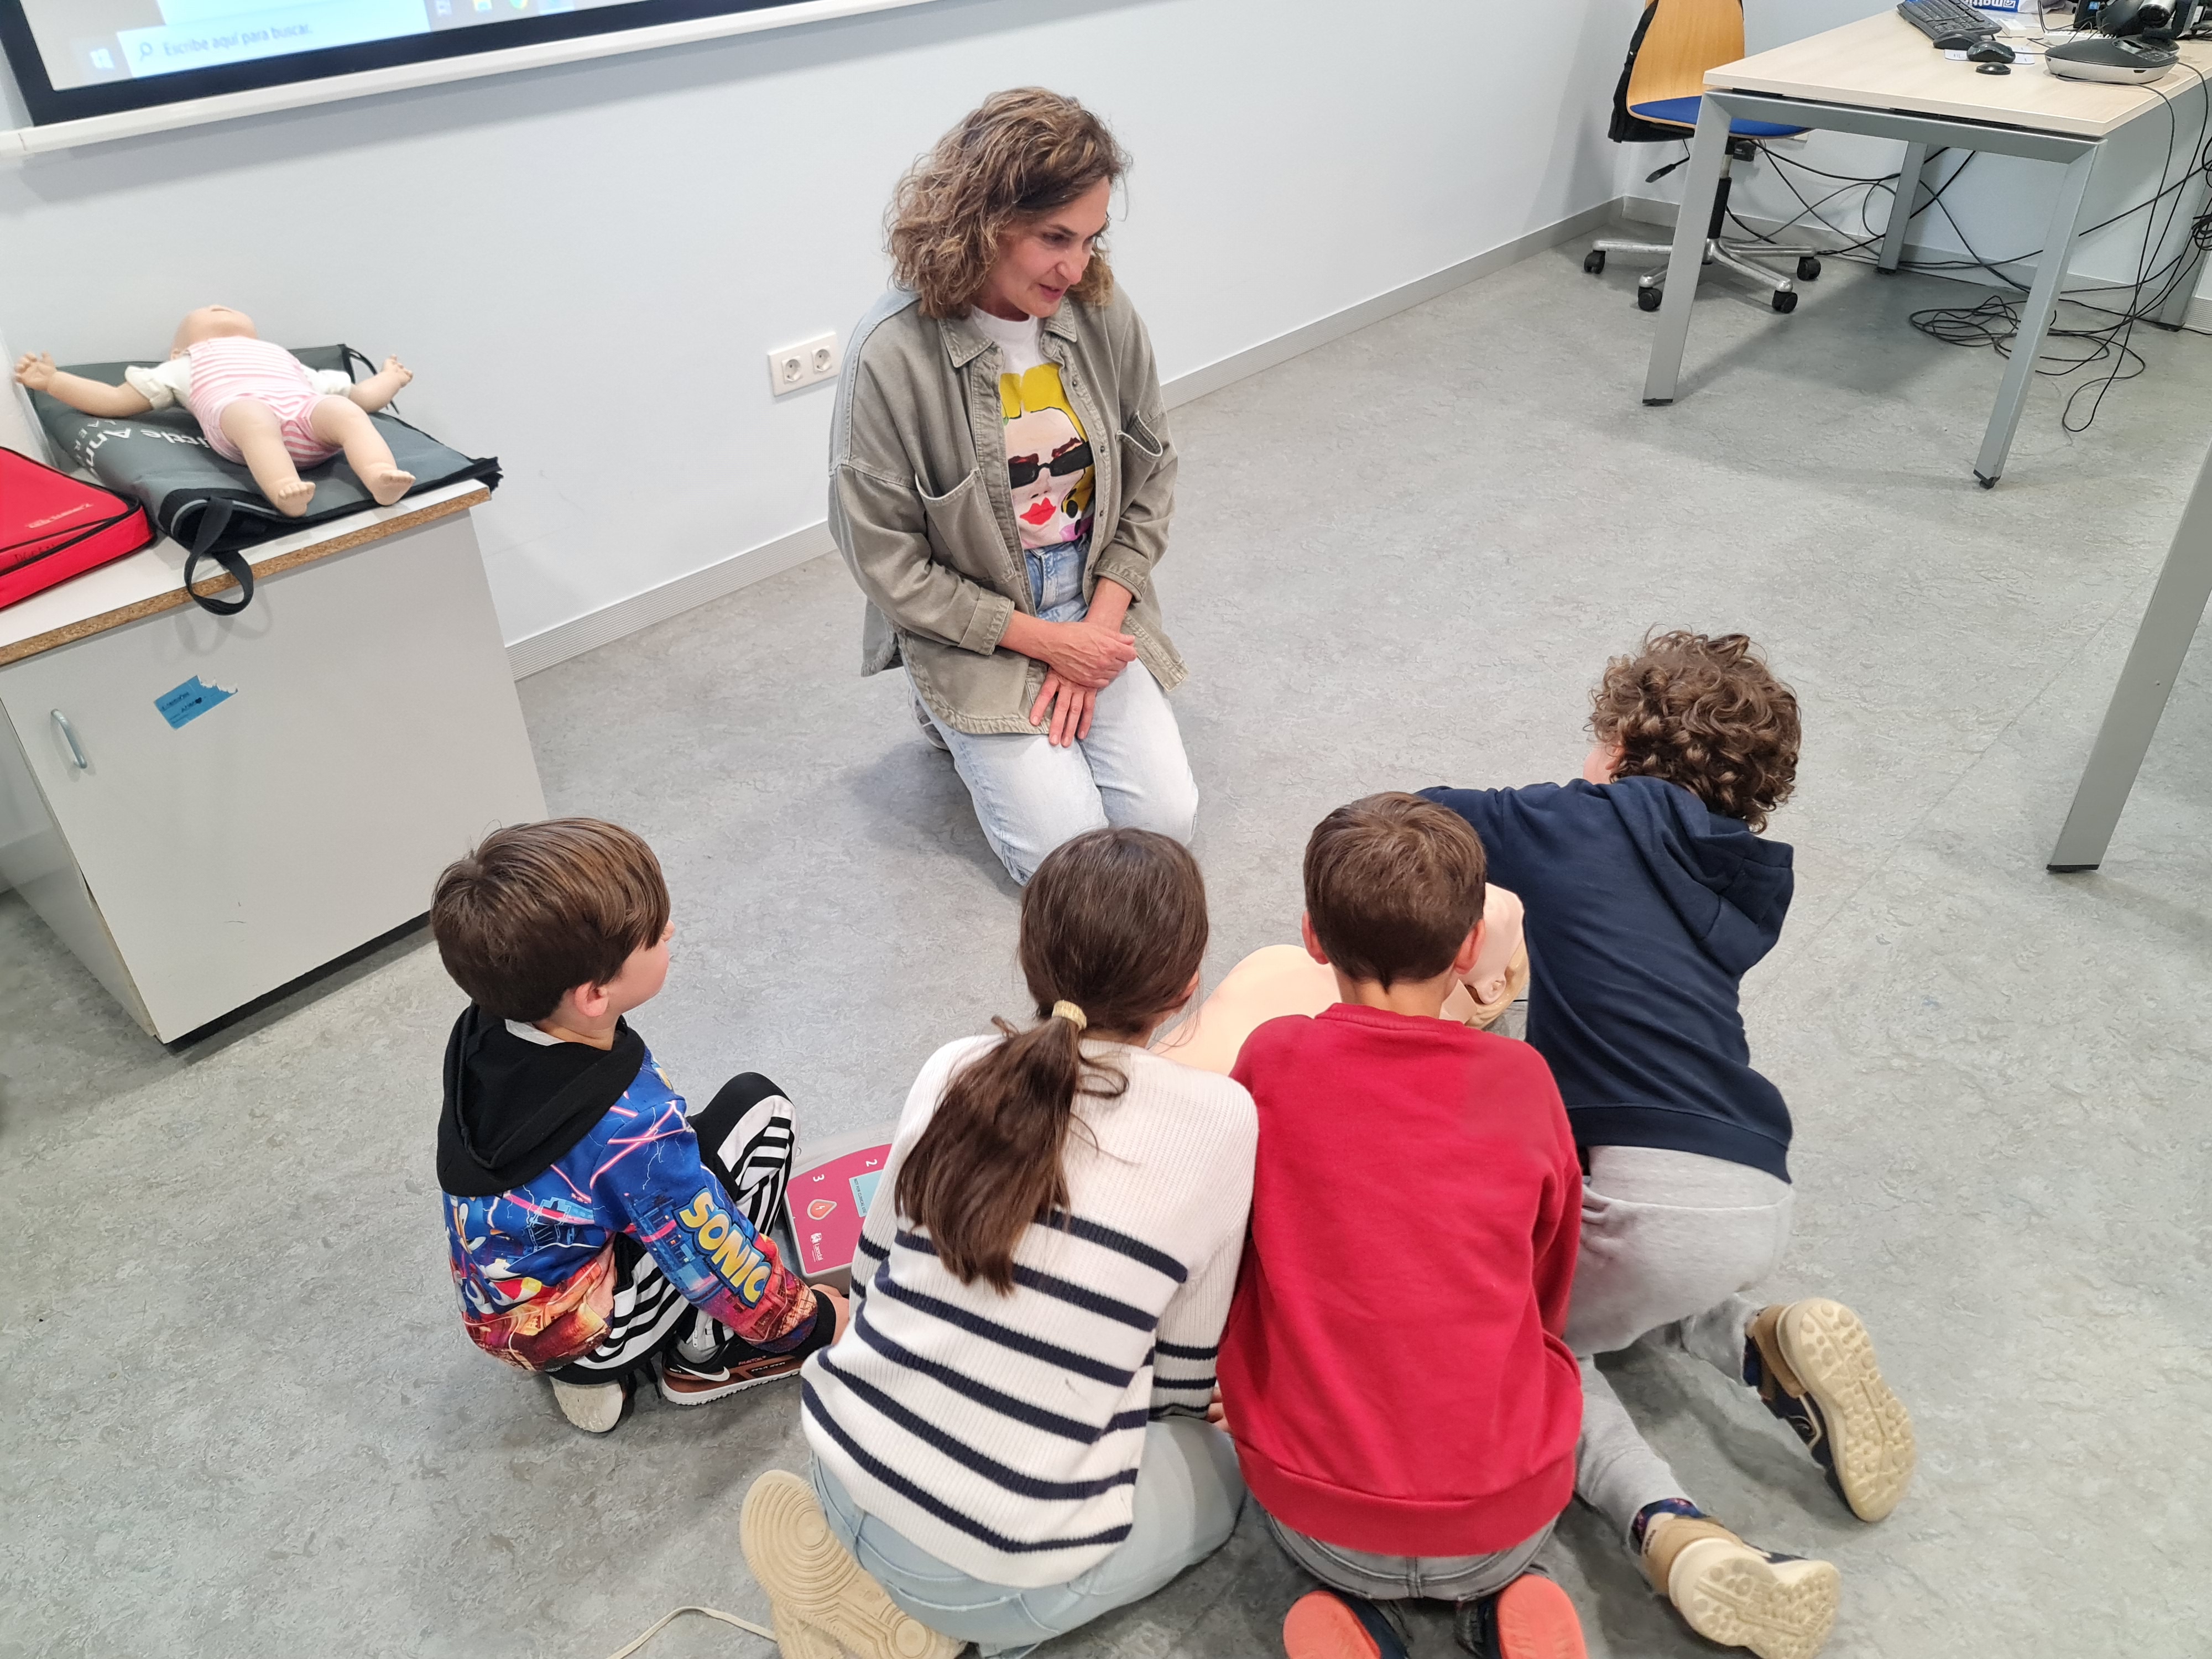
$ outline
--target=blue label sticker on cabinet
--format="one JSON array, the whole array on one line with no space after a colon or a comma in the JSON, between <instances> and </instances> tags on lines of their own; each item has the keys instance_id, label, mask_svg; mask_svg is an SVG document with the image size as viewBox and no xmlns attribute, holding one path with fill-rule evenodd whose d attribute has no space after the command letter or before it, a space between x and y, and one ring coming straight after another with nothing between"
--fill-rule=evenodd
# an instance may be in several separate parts
<instances>
[{"instance_id":1,"label":"blue label sticker on cabinet","mask_svg":"<svg viewBox=\"0 0 2212 1659\"><path fill-rule=\"evenodd\" d=\"M198 675L155 699L155 706L173 730L177 730L234 694L232 690L206 684Z\"/></svg>"}]
</instances>

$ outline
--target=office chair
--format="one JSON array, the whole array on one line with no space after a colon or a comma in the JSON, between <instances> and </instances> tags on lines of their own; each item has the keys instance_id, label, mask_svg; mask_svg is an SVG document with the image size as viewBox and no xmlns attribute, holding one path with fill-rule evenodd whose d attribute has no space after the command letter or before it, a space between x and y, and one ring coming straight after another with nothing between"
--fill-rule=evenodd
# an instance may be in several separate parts
<instances>
[{"instance_id":1,"label":"office chair","mask_svg":"<svg viewBox=\"0 0 2212 1659\"><path fill-rule=\"evenodd\" d=\"M1705 71L1745 56L1741 0L1647 0L1632 45L1619 90L1611 135L1617 142L1658 142L1688 137L1698 119ZM1753 262L1770 259L1795 259L1796 280L1810 282L1820 274L1820 249L1723 237L1734 162L1755 161L1759 139L1797 136L1808 129L1739 118L1733 120L1705 242L1704 264L1718 264L1770 289L1773 310L1788 314L1799 299L1792 281ZM1609 252L1668 258L1672 244L1607 238L1595 241L1583 264L1593 276L1603 272ZM1646 313L1659 310L1666 276L1664 265L1639 278L1636 301Z\"/></svg>"}]
</instances>

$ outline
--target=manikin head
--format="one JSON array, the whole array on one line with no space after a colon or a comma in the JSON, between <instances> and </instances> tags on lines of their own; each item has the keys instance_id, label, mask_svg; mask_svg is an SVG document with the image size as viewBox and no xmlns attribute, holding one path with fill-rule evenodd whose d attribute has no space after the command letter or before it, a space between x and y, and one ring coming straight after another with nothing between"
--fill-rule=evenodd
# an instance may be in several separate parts
<instances>
[{"instance_id":1,"label":"manikin head","mask_svg":"<svg viewBox=\"0 0 2212 1659\"><path fill-rule=\"evenodd\" d=\"M896 281L917 293L924 315L957 318L973 306L1009 320L1053 315L1069 295L1089 305L1103 304L1111 295L1113 277L1100 252L1112 189L1128 161L1103 121L1071 99L1034 87L996 94L963 119L902 180L892 205L889 236Z\"/></svg>"},{"instance_id":2,"label":"manikin head","mask_svg":"<svg viewBox=\"0 0 2212 1659\"><path fill-rule=\"evenodd\" d=\"M173 340L172 358L183 356L191 346L210 339L227 337L258 338L252 319L241 312L218 304L200 307L186 314L178 328Z\"/></svg>"}]
</instances>

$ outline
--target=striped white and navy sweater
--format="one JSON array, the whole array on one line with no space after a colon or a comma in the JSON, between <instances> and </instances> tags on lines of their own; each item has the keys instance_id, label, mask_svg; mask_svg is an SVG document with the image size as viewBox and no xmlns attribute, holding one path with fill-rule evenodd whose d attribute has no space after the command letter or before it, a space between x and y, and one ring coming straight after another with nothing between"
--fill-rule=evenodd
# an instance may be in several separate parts
<instances>
[{"instance_id":1,"label":"striped white and navy sweater","mask_svg":"<svg viewBox=\"0 0 2212 1659\"><path fill-rule=\"evenodd\" d=\"M1016 1288L1004 1296L982 1281L963 1286L893 1201L899 1170L957 1066L1000 1039L980 1036L946 1045L925 1065L910 1093L854 1261L854 1322L835 1346L811 1356L802 1372L805 1427L811 1449L861 1508L952 1568L989 1583L1029 1588L1063 1584L1097 1563L1128 1534L1146 1423L1173 1413L1204 1414L1246 1231L1256 1141L1255 1109L1241 1085L1124 1045L1091 1042L1085 1052L1125 1073L1129 1086L1116 1100L1082 1099L1064 1152L1070 1212L1055 1224L1032 1224L1016 1247Z\"/></svg>"}]
</instances>

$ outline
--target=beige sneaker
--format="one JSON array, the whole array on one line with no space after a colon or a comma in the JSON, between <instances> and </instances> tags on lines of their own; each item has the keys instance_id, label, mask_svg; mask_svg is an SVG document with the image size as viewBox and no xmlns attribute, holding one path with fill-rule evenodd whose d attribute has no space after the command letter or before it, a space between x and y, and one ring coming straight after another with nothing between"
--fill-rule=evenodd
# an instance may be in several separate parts
<instances>
[{"instance_id":1,"label":"beige sneaker","mask_svg":"<svg viewBox=\"0 0 2212 1659\"><path fill-rule=\"evenodd\" d=\"M954 1659L966 1645L925 1627L898 1607L832 1534L810 1483L788 1471L773 1471L757 1479L742 1505L740 1542L745 1559L770 1601L773 1622L783 1659L842 1659L848 1650L863 1659Z\"/></svg>"},{"instance_id":2,"label":"beige sneaker","mask_svg":"<svg viewBox=\"0 0 2212 1659\"><path fill-rule=\"evenodd\" d=\"M1675 1516L1656 1521L1647 1533L1643 1563L1647 1576L1697 1633L1723 1645L1747 1648L1763 1659L1812 1659L1827 1639L1838 1613L1840 1583L1837 1569L1829 1563L1778 1555L1755 1549L1712 1520Z\"/></svg>"},{"instance_id":3,"label":"beige sneaker","mask_svg":"<svg viewBox=\"0 0 2212 1659\"><path fill-rule=\"evenodd\" d=\"M1754 1317L1748 1330L1747 1375L1771 1413L1796 1431L1847 1506L1863 1521L1877 1522L1893 1512L1909 1486L1917 1462L1916 1440L1908 1411L1881 1376L1870 1336L1856 1315L1841 1304L1824 1298L1770 1305Z\"/></svg>"}]
</instances>

